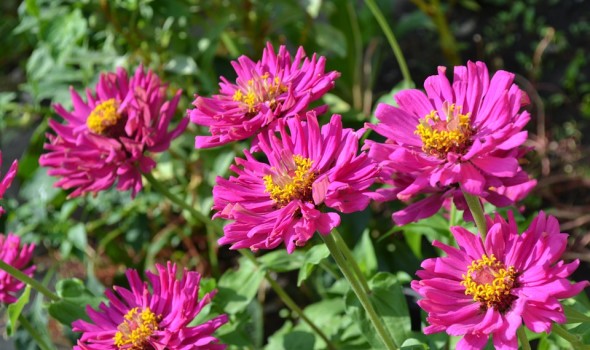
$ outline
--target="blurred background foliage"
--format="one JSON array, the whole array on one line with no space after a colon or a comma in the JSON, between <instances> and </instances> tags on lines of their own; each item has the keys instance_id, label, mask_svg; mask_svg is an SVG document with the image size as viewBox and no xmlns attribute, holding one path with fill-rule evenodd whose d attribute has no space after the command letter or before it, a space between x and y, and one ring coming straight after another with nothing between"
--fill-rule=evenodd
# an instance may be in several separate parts
<instances>
[{"instance_id":1,"label":"blurred background foliage","mask_svg":"<svg viewBox=\"0 0 590 350\"><path fill-rule=\"evenodd\" d=\"M257 265L224 248L216 248L214 234L147 187L136 199L113 190L90 197L67 200L67 193L52 187L53 180L38 165L49 118L58 118L51 108L56 102L70 108L69 87L81 92L96 83L99 72L114 70L117 65L132 69L142 64L156 71L169 85L169 93L183 89L177 120L190 108L194 94L209 95L217 93L219 77L236 78L230 63L243 53L257 61L267 41L288 46L293 53L300 44L309 53L327 56L327 69L342 72L334 89L322 99L333 113L342 114L347 126L356 128L373 119L372 111L378 101L392 102L391 94L401 87L402 74L380 28L363 1L329 0L172 0L168 1L114 0L5 0L0 3L0 141L5 171L13 159L19 159L18 185L12 187L7 204L10 214L0 219L0 232L16 232L39 244L38 270L48 272L48 281L74 277L84 280L91 295L101 295L104 286L126 283L122 274L127 266L143 270L170 259L217 279L207 281L205 290L219 288L219 300L211 308L230 313L233 323L223 328L223 340L244 348L291 349L323 348L324 344L304 323L299 323L262 281L265 273L272 273L285 288L330 337L345 341L346 348L367 348L366 342L346 311L342 297L348 292L326 252L310 244L287 258L285 251L268 252ZM492 70L504 69L517 73L517 83L530 95L532 120L529 126L531 154L525 167L540 184L525 202L521 222L542 207L560 219L563 230L574 233L567 257L584 259L580 274L588 274L590 213L589 139L582 137L590 132L590 2L549 0L381 0L377 3L395 33L417 86L440 65L450 66L472 60L484 60ZM400 284L410 281L423 258L437 254L428 243L434 239L449 241L448 222L440 216L401 228L392 226L389 216L400 204L374 204L370 210L345 217L341 232L361 259L361 267L370 277L377 271L395 271ZM193 148L194 136L206 132L193 124L159 159L154 176L167 185L169 189L208 216L212 201L211 190L217 175L225 176L234 157L240 155L246 143L199 151ZM60 330L52 335L55 342L66 347L76 337L49 318L30 320ZM412 330L418 330L419 311L411 301ZM31 340L19 332L18 349L32 348ZM429 344L436 349L445 341L432 336ZM409 328L410 321L400 316L398 325ZM403 289L409 301L413 297L407 287ZM535 341L546 344L544 335Z\"/></svg>"}]
</instances>

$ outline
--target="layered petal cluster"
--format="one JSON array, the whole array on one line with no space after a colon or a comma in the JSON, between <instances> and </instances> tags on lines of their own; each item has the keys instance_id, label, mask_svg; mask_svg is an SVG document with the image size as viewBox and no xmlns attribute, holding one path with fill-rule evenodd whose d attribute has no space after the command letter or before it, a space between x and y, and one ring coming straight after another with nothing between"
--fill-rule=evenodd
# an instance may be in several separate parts
<instances>
[{"instance_id":1,"label":"layered petal cluster","mask_svg":"<svg viewBox=\"0 0 590 350\"><path fill-rule=\"evenodd\" d=\"M95 91L87 90L87 99L86 103L72 88L71 93L74 108L72 112L67 111L59 104L54 107L56 111L66 122L62 124L53 119L49 123L56 135L48 135L49 142L45 146L47 153L41 156L39 161L42 166L50 168L49 174L60 178L55 185L65 189L75 189L69 196L74 197L89 193L96 193L111 187L116 181L118 190L125 191L131 189L133 197L142 187L141 174L150 172L156 165L150 154L167 150L172 139L176 138L187 126L189 119L184 117L172 131L168 131L171 120L175 113L180 97L181 91L177 92L171 101L166 98L166 85L162 84L158 76L151 71L146 72L140 65L130 79L125 69L119 68L116 73L102 73Z\"/></svg>"},{"instance_id":2,"label":"layered petal cluster","mask_svg":"<svg viewBox=\"0 0 590 350\"><path fill-rule=\"evenodd\" d=\"M424 333L429 334L444 331L450 335L463 337L457 345L457 349L483 349L491 334L495 349L518 349L516 331L523 324L533 332L551 332L552 322L563 323L567 320L559 300L575 296L590 283L586 281L571 284L567 278L579 265L579 260L566 264L560 258L567 246L567 234L561 233L556 219L541 212L531 223L528 229L520 235L512 214L507 223L499 214L493 219L487 218L488 231L485 241L461 227L450 228L460 249L435 241L433 245L443 250L447 256L425 260L417 274L422 279L412 281L411 287L424 298L417 302L428 314L427 321L431 324L424 329Z\"/></svg>"},{"instance_id":3,"label":"layered petal cluster","mask_svg":"<svg viewBox=\"0 0 590 350\"><path fill-rule=\"evenodd\" d=\"M3 178L0 172L0 200L3 198L4 194L8 188L11 184L13 180L16 175L18 166L18 163L15 159L6 173ZM6 212L0 204L0 217ZM2 164L2 154L0 151L0 169Z\"/></svg>"},{"instance_id":4,"label":"layered petal cluster","mask_svg":"<svg viewBox=\"0 0 590 350\"><path fill-rule=\"evenodd\" d=\"M528 96L514 84L514 74L504 71L497 71L490 80L486 65L481 62L470 62L465 66L454 67L454 78L452 84L446 77L445 67L439 67L437 75L427 78L424 84L425 92L413 89L402 91L394 95L398 107L382 104L378 105L375 114L380 123L366 125L387 139L384 143L368 141L365 147L369 148L369 156L379 162L383 171L379 176L382 182L394 185L391 189L384 190L380 200L400 199L406 201L422 194L426 197L393 214L394 221L401 225L430 216L438 211L445 200L453 199L458 208L463 209L467 207L462 191L481 198L499 207L507 206L524 197L536 184L536 180L531 180L519 165L519 160L528 150L522 146L527 138L527 132L522 130L530 118L529 113L520 109L528 103Z\"/></svg>"},{"instance_id":5,"label":"layered petal cluster","mask_svg":"<svg viewBox=\"0 0 590 350\"><path fill-rule=\"evenodd\" d=\"M335 212L324 212L319 209L324 206L345 213L363 210L368 205L372 193L368 189L374 181L378 166L363 152L358 152L359 133L349 129L343 129L340 115L333 115L329 123L320 127L314 112L308 112L305 122L299 116L279 120L277 130L259 134L255 154L245 150L245 158L236 158L235 164L229 168L238 175L226 179L219 177L213 190L215 217L234 221L224 227L224 236L219 240L219 244L232 244L231 249L249 248L253 250L275 248L284 241L288 252L293 252L296 246L303 246L317 230L322 234L327 234L340 223L340 216ZM267 160L261 161L259 153L263 153Z\"/></svg>"},{"instance_id":6,"label":"layered petal cluster","mask_svg":"<svg viewBox=\"0 0 590 350\"><path fill-rule=\"evenodd\" d=\"M195 108L190 111L191 122L209 127L211 136L196 136L196 148L208 148L251 137L280 118L290 117L299 114L304 115L310 103L318 99L334 87L334 81L341 75L336 71L325 72L325 58L314 55L308 59L303 48L299 48L293 59L284 45L280 47L276 54L270 42L263 52L261 60L256 63L244 55L231 63L237 74L236 82L232 83L222 76L219 94L210 98L197 95L193 104Z\"/></svg>"},{"instance_id":7,"label":"layered petal cluster","mask_svg":"<svg viewBox=\"0 0 590 350\"><path fill-rule=\"evenodd\" d=\"M6 235L0 233L0 260L19 270L31 278L35 270L35 265L26 266L30 264L35 246L32 244L21 244L20 237L10 233ZM0 269L0 303L8 304L16 302L17 299L16 294L24 287L24 283L14 278L4 270Z\"/></svg>"},{"instance_id":8,"label":"layered petal cluster","mask_svg":"<svg viewBox=\"0 0 590 350\"><path fill-rule=\"evenodd\" d=\"M105 293L109 301L109 305L102 303L97 311L88 306L87 311L92 324L80 319L72 323L74 331L83 333L74 349L81 350L156 349L179 350L214 350L225 349L225 345L219 343L213 334L217 329L228 321L227 315L221 315L198 325L189 325L202 309L213 298L215 291L208 293L200 301L198 297L201 277L199 273L185 270L181 278L177 279L177 266L169 262L166 266L156 264L157 274L146 272L147 279L151 288L141 280L136 270L129 269L126 274L131 289L115 287Z\"/></svg>"}]
</instances>

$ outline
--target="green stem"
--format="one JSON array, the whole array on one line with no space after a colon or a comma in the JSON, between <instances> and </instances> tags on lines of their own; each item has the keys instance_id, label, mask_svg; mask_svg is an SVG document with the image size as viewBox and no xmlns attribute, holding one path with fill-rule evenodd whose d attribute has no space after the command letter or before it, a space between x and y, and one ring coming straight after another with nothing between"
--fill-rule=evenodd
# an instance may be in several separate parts
<instances>
[{"instance_id":1,"label":"green stem","mask_svg":"<svg viewBox=\"0 0 590 350\"><path fill-rule=\"evenodd\" d=\"M158 191L180 207L188 211L194 218L194 219L208 227L208 235L210 239L213 235L209 233L210 229L214 234L223 235L223 228L206 217L177 196L172 193L149 173L145 173L144 176L153 187ZM285 304L288 307L306 322L326 343L330 349L336 349L336 347L331 343L326 335L311 321L288 295L280 285L274 281L270 275L266 272L265 277L273 289ZM249 250L238 250L241 254L253 262L257 266L259 265L254 255Z\"/></svg>"},{"instance_id":2,"label":"green stem","mask_svg":"<svg viewBox=\"0 0 590 350\"><path fill-rule=\"evenodd\" d=\"M209 261L211 265L213 277L214 276L218 278L220 274L219 267L217 252L217 239L216 234L213 228L209 224L207 227L207 236L209 251L208 250L209 256Z\"/></svg>"},{"instance_id":3,"label":"green stem","mask_svg":"<svg viewBox=\"0 0 590 350\"><path fill-rule=\"evenodd\" d=\"M238 57L241 53L239 49L237 48L235 44L226 31L223 31L220 35L221 40L232 57Z\"/></svg>"},{"instance_id":4,"label":"green stem","mask_svg":"<svg viewBox=\"0 0 590 350\"><path fill-rule=\"evenodd\" d=\"M354 108L358 110L362 110L362 58L363 54L361 33L357 15L354 7L355 7L353 2L348 1L346 4L346 8L349 19L352 40L354 45L354 54L348 55L348 59L351 63L353 72L354 72L352 88L352 103Z\"/></svg>"},{"instance_id":5,"label":"green stem","mask_svg":"<svg viewBox=\"0 0 590 350\"><path fill-rule=\"evenodd\" d=\"M374 0L365 0L366 5L367 5L379 24L387 39L392 49L398 63L400 67L401 72L403 76L407 86L413 86L413 82L406 63L405 59L397 41L383 14L379 8L376 4Z\"/></svg>"},{"instance_id":6,"label":"green stem","mask_svg":"<svg viewBox=\"0 0 590 350\"><path fill-rule=\"evenodd\" d=\"M154 177L151 173L144 173L143 175L148 182L159 192L165 196L171 201L175 204L184 209L188 211L198 223L204 225L212 221L194 208L179 197L174 194Z\"/></svg>"},{"instance_id":7,"label":"green stem","mask_svg":"<svg viewBox=\"0 0 590 350\"><path fill-rule=\"evenodd\" d=\"M475 221L477 229L478 230L483 241L485 242L485 239L487 231L487 227L485 218L483 208L480 201L478 197L467 193L464 191L463 193L470 210Z\"/></svg>"},{"instance_id":8,"label":"green stem","mask_svg":"<svg viewBox=\"0 0 590 350\"><path fill-rule=\"evenodd\" d=\"M441 48L446 58L451 64L456 65L461 64L461 59L458 52L459 50L454 36L450 29L446 16L439 0L432 0L428 1L420 0L412 0L423 13L430 17L437 28L439 35Z\"/></svg>"},{"instance_id":9,"label":"green stem","mask_svg":"<svg viewBox=\"0 0 590 350\"><path fill-rule=\"evenodd\" d=\"M158 191L180 207L187 210L198 222L207 226L207 235L209 239L214 238L216 234L223 235L223 229L207 218L170 191L157 180L154 177L151 173L143 174L150 184ZM305 321L326 343L329 349L336 349L325 334L309 319L279 284L275 282L269 274L265 273L265 277L271 287L283 302L289 308ZM241 249L239 251L242 255L250 260L258 267L258 262L253 254L247 250ZM218 257L210 252L211 257L216 260ZM217 264L212 262L214 268Z\"/></svg>"},{"instance_id":10,"label":"green stem","mask_svg":"<svg viewBox=\"0 0 590 350\"><path fill-rule=\"evenodd\" d=\"M451 201L451 207L449 217L449 226L451 227L456 225L457 215L457 209L453 201Z\"/></svg>"},{"instance_id":11,"label":"green stem","mask_svg":"<svg viewBox=\"0 0 590 350\"><path fill-rule=\"evenodd\" d=\"M321 235L332 256L343 274L350 284L353 291L361 303L378 334L388 350L396 350L397 348L394 341L373 306L367 294L363 291L363 287L355 275L352 268L347 262L347 260L339 249L332 233L325 235Z\"/></svg>"},{"instance_id":12,"label":"green stem","mask_svg":"<svg viewBox=\"0 0 590 350\"><path fill-rule=\"evenodd\" d=\"M458 46L456 42L455 37L451 31L445 14L439 0L431 0L432 6L435 10L434 17L434 21L438 29L441 40L441 46L446 57L452 65L458 65L462 62L460 57L458 53Z\"/></svg>"},{"instance_id":13,"label":"green stem","mask_svg":"<svg viewBox=\"0 0 590 350\"><path fill-rule=\"evenodd\" d=\"M1 260L0 261L0 269L4 270L13 277L22 282L31 286L50 300L53 301L59 301L60 297L55 294L38 281L28 276L21 271Z\"/></svg>"},{"instance_id":14,"label":"green stem","mask_svg":"<svg viewBox=\"0 0 590 350\"><path fill-rule=\"evenodd\" d=\"M520 344L522 348L522 350L531 350L530 344L527 338L524 326L522 326L517 329L517 335L519 339Z\"/></svg>"},{"instance_id":15,"label":"green stem","mask_svg":"<svg viewBox=\"0 0 590 350\"><path fill-rule=\"evenodd\" d=\"M22 325L35 341L39 347L43 350L54 350L55 348L47 345L45 341L41 335L29 322L22 314L18 316L19 323Z\"/></svg>"},{"instance_id":16,"label":"green stem","mask_svg":"<svg viewBox=\"0 0 590 350\"><path fill-rule=\"evenodd\" d=\"M302 319L323 339L326 344L328 349L333 350L337 349L333 343L329 339L313 322L305 315L303 311L293 300L286 292L272 277L267 271L265 277L271 287L287 307L293 311Z\"/></svg>"},{"instance_id":17,"label":"green stem","mask_svg":"<svg viewBox=\"0 0 590 350\"><path fill-rule=\"evenodd\" d=\"M362 287L364 293L369 294L371 293L369 285L364 275L352 254L352 253L346 244L344 240L336 229L334 229L331 234L334 238L337 247L342 254L348 266L352 267L353 271Z\"/></svg>"},{"instance_id":18,"label":"green stem","mask_svg":"<svg viewBox=\"0 0 590 350\"><path fill-rule=\"evenodd\" d=\"M313 323L313 321L306 316L303 311L287 293L272 277L268 272L265 272L265 278L271 287L283 302L286 306L294 312L302 319L323 339L326 344L328 349L333 350L337 349L333 343L329 339L321 329ZM251 261L257 266L259 265L254 255L250 251L245 249L242 249L238 251L245 257Z\"/></svg>"}]
</instances>

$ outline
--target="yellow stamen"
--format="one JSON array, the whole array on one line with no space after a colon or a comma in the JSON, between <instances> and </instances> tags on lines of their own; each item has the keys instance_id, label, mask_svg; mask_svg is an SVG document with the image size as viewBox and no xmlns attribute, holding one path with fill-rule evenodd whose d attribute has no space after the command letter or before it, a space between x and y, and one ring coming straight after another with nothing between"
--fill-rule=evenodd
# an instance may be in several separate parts
<instances>
[{"instance_id":1,"label":"yellow stamen","mask_svg":"<svg viewBox=\"0 0 590 350\"><path fill-rule=\"evenodd\" d=\"M266 189L265 192L269 194L271 198L280 206L284 206L295 199L307 200L311 201L312 184L315 179L316 173L310 171L312 164L312 160L298 155L294 155L292 164L286 165L287 169L286 173L282 173L271 175L265 175L263 178Z\"/></svg>"},{"instance_id":2,"label":"yellow stamen","mask_svg":"<svg viewBox=\"0 0 590 350\"><path fill-rule=\"evenodd\" d=\"M473 295L473 300L480 303L484 309L492 307L501 312L505 312L517 297L511 294L511 289L516 285L516 275L515 268L511 266L507 268L502 262L498 261L493 254L488 257L485 253L481 259L472 261L466 274L462 275L463 280L460 284L465 287L465 295Z\"/></svg>"},{"instance_id":3,"label":"yellow stamen","mask_svg":"<svg viewBox=\"0 0 590 350\"><path fill-rule=\"evenodd\" d=\"M233 96L233 101L245 103L249 113L254 113L258 111L259 104L267 102L272 109L276 106L276 98L281 94L287 91L287 88L281 82L278 76L273 79L270 78L270 74L267 72L262 75L249 80L248 81L245 88L237 89Z\"/></svg>"},{"instance_id":4,"label":"yellow stamen","mask_svg":"<svg viewBox=\"0 0 590 350\"><path fill-rule=\"evenodd\" d=\"M442 120L435 109L422 119L416 128L415 133L420 136L423 144L422 148L424 152L444 159L449 152L464 153L471 144L471 138L473 130L470 124L470 113L465 114L461 114L461 107L445 102L443 105L443 109L446 119Z\"/></svg>"},{"instance_id":5,"label":"yellow stamen","mask_svg":"<svg viewBox=\"0 0 590 350\"><path fill-rule=\"evenodd\" d=\"M117 101L114 99L109 99L97 105L88 117L86 123L89 130L98 135L106 135L120 124L122 120L121 115L117 113L118 105Z\"/></svg>"},{"instance_id":6,"label":"yellow stamen","mask_svg":"<svg viewBox=\"0 0 590 350\"><path fill-rule=\"evenodd\" d=\"M116 347L129 346L125 349L134 350L139 350L143 349L148 339L158 328L158 317L148 307L140 312L138 307L137 307L130 310L124 317L125 320L117 327L118 331L115 335L114 340Z\"/></svg>"}]
</instances>

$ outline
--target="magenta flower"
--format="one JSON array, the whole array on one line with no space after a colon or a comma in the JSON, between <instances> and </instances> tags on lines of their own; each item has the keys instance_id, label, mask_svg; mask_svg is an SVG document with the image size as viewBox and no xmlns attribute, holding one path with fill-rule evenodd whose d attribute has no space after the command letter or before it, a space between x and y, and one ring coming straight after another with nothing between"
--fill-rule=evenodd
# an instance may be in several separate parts
<instances>
[{"instance_id":1,"label":"magenta flower","mask_svg":"<svg viewBox=\"0 0 590 350\"><path fill-rule=\"evenodd\" d=\"M530 118L529 113L520 109L528 103L528 96L513 83L514 75L504 71L497 71L490 81L487 68L483 62L468 62L467 67L459 66L454 68L454 80L452 85L445 75L446 69L439 66L438 76L431 76L424 83L426 93L413 89L399 92L394 96L399 108L380 103L375 113L380 122L376 125L366 125L388 139L383 143L367 141L366 147L370 149L369 156L379 162L383 171L379 178L383 182L393 185L392 189L384 190L380 200L400 199L406 201L425 193L427 197L394 214L392 219L400 225L434 215L440 208L446 198L453 198L458 208L463 209L467 208L462 191L481 198L499 207L510 205L525 196L536 183L519 167L519 160L528 150L522 147L527 137L527 132L522 130Z\"/></svg>"},{"instance_id":2,"label":"magenta flower","mask_svg":"<svg viewBox=\"0 0 590 350\"><path fill-rule=\"evenodd\" d=\"M273 131L259 134L257 148L265 154L268 161L263 161L246 150L244 159L236 158L236 164L229 168L238 175L227 179L219 177L213 190L214 200L213 209L219 211L213 216L234 221L224 227L224 236L219 240L219 244L232 244L231 249L249 248L253 250L275 248L283 241L289 253L293 252L296 246L303 246L317 230L322 234L327 234L340 223L340 216L334 212L322 212L319 208L324 206L345 213L363 210L368 205L371 195L367 188L374 182L377 167L364 153L358 154L359 135L350 129L343 129L340 116L333 115L329 124L320 127L314 112L309 112L304 122L298 117L279 120L277 134Z\"/></svg>"},{"instance_id":3,"label":"magenta flower","mask_svg":"<svg viewBox=\"0 0 590 350\"><path fill-rule=\"evenodd\" d=\"M256 134L279 118L289 117L299 114L304 114L311 102L318 99L334 86L334 82L340 74L334 71L325 74L325 58L313 55L311 59L306 58L303 48L299 48L293 60L284 45L280 47L277 55L270 42L263 52L261 61L255 62L243 55L232 63L238 77L235 84L221 76L220 93L210 98L198 96L193 103L195 109L190 110L191 121L197 124L209 127L211 136L196 136L196 148L209 148L248 138Z\"/></svg>"},{"instance_id":4,"label":"magenta flower","mask_svg":"<svg viewBox=\"0 0 590 350\"><path fill-rule=\"evenodd\" d=\"M479 235L475 235L461 227L451 227L452 232L460 249L435 241L433 245L443 250L447 256L425 260L421 265L424 269L417 272L421 280L412 282L411 287L424 298L417 302L428 314L427 320L430 324L423 332L429 334L445 331L450 335L463 337L457 345L457 349L483 349L492 334L495 349L518 349L516 331L523 324L533 332L551 332L552 322L563 323L567 320L558 299L574 297L590 283L585 281L572 284L566 279L579 266L579 260L566 264L560 258L567 245L567 234L561 233L556 219L541 212L522 235L518 233L516 224L510 212L508 223L498 215L493 219L487 217L488 231L484 244Z\"/></svg>"},{"instance_id":5,"label":"magenta flower","mask_svg":"<svg viewBox=\"0 0 590 350\"><path fill-rule=\"evenodd\" d=\"M32 259L34 248L34 244L23 244L21 247L21 241L20 237L10 233L6 235L0 233L0 260L13 267L21 271L25 274L31 277L36 269L34 265L27 267ZM26 284L14 278L4 270L0 269L0 302L7 304L13 303L17 301L16 295Z\"/></svg>"},{"instance_id":6,"label":"magenta flower","mask_svg":"<svg viewBox=\"0 0 590 350\"><path fill-rule=\"evenodd\" d=\"M115 286L112 291L105 292L111 305L101 304L98 311L87 306L88 315L93 323L79 320L72 323L74 331L83 333L74 350L117 350L121 349L138 350L142 349L175 350L212 350L225 349L225 345L219 344L213 333L222 325L228 321L227 315L220 315L199 325L189 326L205 305L209 303L215 294L215 291L208 293L199 302L198 297L201 277L199 273L185 270L180 280L176 279L177 269L176 264L168 263L167 267L157 264L158 274L146 272L151 289L140 278L136 270L130 269L126 273L130 289Z\"/></svg>"},{"instance_id":7,"label":"magenta flower","mask_svg":"<svg viewBox=\"0 0 590 350\"><path fill-rule=\"evenodd\" d=\"M41 156L39 161L42 166L51 168L48 173L61 179L54 185L66 189L75 189L69 196L74 197L87 193L95 193L107 189L117 182L117 189L123 191L131 189L133 197L143 187L141 174L150 172L156 165L150 154L168 150L171 141L182 133L188 123L188 118L183 118L173 131L168 132L170 122L177 108L181 92L177 92L172 100L167 101L165 91L166 87L152 71L144 72L143 67L138 67L131 80L124 69L119 68L116 73L101 74L95 93L87 89L87 103L71 88L74 110L70 113L59 104L55 106L56 112L65 119L65 124L61 124L54 120L50 120L50 125L57 135L48 135L49 143L44 146L48 153Z\"/></svg>"},{"instance_id":8,"label":"magenta flower","mask_svg":"<svg viewBox=\"0 0 590 350\"><path fill-rule=\"evenodd\" d=\"M2 179L0 171L0 199L2 199L4 194L8 188L11 184L13 180L16 175L18 167L18 162L15 160L10 167L8 171ZM3 209L1 205L0 206L0 216L4 215L5 210ZM0 150L0 168L2 164L2 154Z\"/></svg>"}]
</instances>

